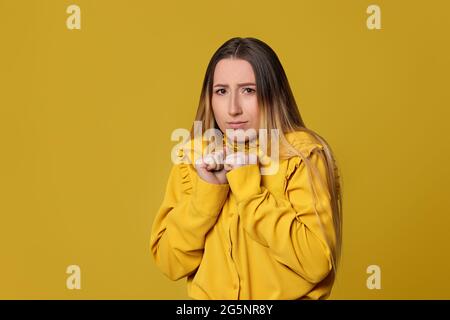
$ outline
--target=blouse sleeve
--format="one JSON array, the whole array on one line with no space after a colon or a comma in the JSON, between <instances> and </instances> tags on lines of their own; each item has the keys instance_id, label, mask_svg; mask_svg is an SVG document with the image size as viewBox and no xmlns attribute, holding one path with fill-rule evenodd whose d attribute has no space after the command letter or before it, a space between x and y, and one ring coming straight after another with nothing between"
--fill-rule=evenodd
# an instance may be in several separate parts
<instances>
[{"instance_id":1,"label":"blouse sleeve","mask_svg":"<svg viewBox=\"0 0 450 320\"><path fill-rule=\"evenodd\" d=\"M206 234L214 225L228 195L229 184L211 184L196 176L195 170L190 170L187 163L180 163L172 167L166 187L165 196L153 223L150 242L150 250L157 266L170 280L177 280L188 275L197 269L202 259Z\"/></svg>"},{"instance_id":2,"label":"blouse sleeve","mask_svg":"<svg viewBox=\"0 0 450 320\"><path fill-rule=\"evenodd\" d=\"M275 197L266 187L260 185L261 179L259 167L256 163L230 170L227 175L231 190L237 200L238 210L243 227L253 240L269 248L275 259L309 282L314 284L319 282L327 276L332 267L331 260L331 249L329 245L335 245L335 233L332 220L331 204L328 190L323 183L326 179L326 167L322 152L323 147L319 145L310 145L303 149L304 153L312 166L316 168L320 176L312 175L317 194L317 202L314 201L314 195L309 183L309 174L303 161L299 156L289 159L288 170L286 178L286 198ZM327 242L316 215L320 217L326 236L332 243Z\"/></svg>"}]
</instances>

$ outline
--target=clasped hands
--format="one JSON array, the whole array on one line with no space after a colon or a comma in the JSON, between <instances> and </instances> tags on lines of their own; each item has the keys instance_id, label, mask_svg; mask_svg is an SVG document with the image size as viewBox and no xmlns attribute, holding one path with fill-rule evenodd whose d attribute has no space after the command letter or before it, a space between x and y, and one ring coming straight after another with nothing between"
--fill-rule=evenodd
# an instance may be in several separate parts
<instances>
[{"instance_id":1,"label":"clasped hands","mask_svg":"<svg viewBox=\"0 0 450 320\"><path fill-rule=\"evenodd\" d=\"M195 166L197 173L204 181L215 184L227 184L228 182L226 175L231 170L250 164L258 164L259 160L257 154L246 151L242 151L234 152L225 146L224 146L223 150L213 152L201 157L195 162Z\"/></svg>"}]
</instances>

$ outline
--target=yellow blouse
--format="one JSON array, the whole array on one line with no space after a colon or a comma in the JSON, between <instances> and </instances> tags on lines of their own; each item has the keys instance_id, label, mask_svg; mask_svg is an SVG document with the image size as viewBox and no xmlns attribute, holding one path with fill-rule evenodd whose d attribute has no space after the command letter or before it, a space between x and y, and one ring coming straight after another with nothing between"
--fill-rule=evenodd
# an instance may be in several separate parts
<instances>
[{"instance_id":1,"label":"yellow blouse","mask_svg":"<svg viewBox=\"0 0 450 320\"><path fill-rule=\"evenodd\" d=\"M227 173L228 184L210 184L198 176L193 165L184 163L174 165L171 170L164 199L153 223L150 242L150 249L157 267L169 278L175 281L187 276L187 289L189 297L197 299L326 299L330 294L334 279L330 257L331 251L324 237L314 209L313 193L310 188L307 170L301 157L295 156L285 160L280 160L278 173L273 175L261 175L257 164L251 164L236 168ZM323 147L302 131L285 134L289 142L306 156L312 165L316 166L322 179L326 184L325 165L322 153ZM322 188L319 182L313 179L318 195L316 208L331 245L335 245L335 232L333 227L330 197L328 191Z\"/></svg>"}]
</instances>

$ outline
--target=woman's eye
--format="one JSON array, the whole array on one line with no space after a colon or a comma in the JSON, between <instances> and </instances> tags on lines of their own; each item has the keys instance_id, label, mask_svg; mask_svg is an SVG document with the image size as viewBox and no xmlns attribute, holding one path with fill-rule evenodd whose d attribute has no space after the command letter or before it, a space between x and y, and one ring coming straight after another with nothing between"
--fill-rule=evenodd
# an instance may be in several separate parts
<instances>
[{"instance_id":1,"label":"woman's eye","mask_svg":"<svg viewBox=\"0 0 450 320\"><path fill-rule=\"evenodd\" d=\"M250 93L257 91L251 88L246 88L243 90L249 93ZM247 90L249 91L246 91Z\"/></svg>"},{"instance_id":2,"label":"woman's eye","mask_svg":"<svg viewBox=\"0 0 450 320\"><path fill-rule=\"evenodd\" d=\"M219 89L215 91L216 93L222 95L220 94L225 94L221 92L223 91L221 90L225 91L225 89Z\"/></svg>"}]
</instances>

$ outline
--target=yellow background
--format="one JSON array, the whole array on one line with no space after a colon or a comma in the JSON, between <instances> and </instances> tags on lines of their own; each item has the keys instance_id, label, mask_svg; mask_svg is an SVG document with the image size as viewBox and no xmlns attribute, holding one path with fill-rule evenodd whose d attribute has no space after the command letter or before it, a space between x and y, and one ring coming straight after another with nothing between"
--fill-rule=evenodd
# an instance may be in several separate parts
<instances>
[{"instance_id":1,"label":"yellow background","mask_svg":"<svg viewBox=\"0 0 450 320\"><path fill-rule=\"evenodd\" d=\"M449 170L449 56L450 6L448 1L236 1L168 1L44 0L34 1L0 0L0 298L105 299L187 299L185 280L171 282L154 266L148 247L151 224L162 199L170 166L171 132L176 128L189 128L193 120L207 63L216 49L229 38L237 36L261 38L276 51L286 71L306 124L326 138L334 149L344 177L344 243L342 268L330 299L450 299L449 225L450 221ZM81 266L81 290L67 290L65 268L71 264ZM366 9L373 2L381 7L382 30L368 30ZM73 2L81 7L81 30L68 30L66 8ZM373 263L381 267L381 290L368 290L366 268Z\"/></svg>"}]
</instances>

